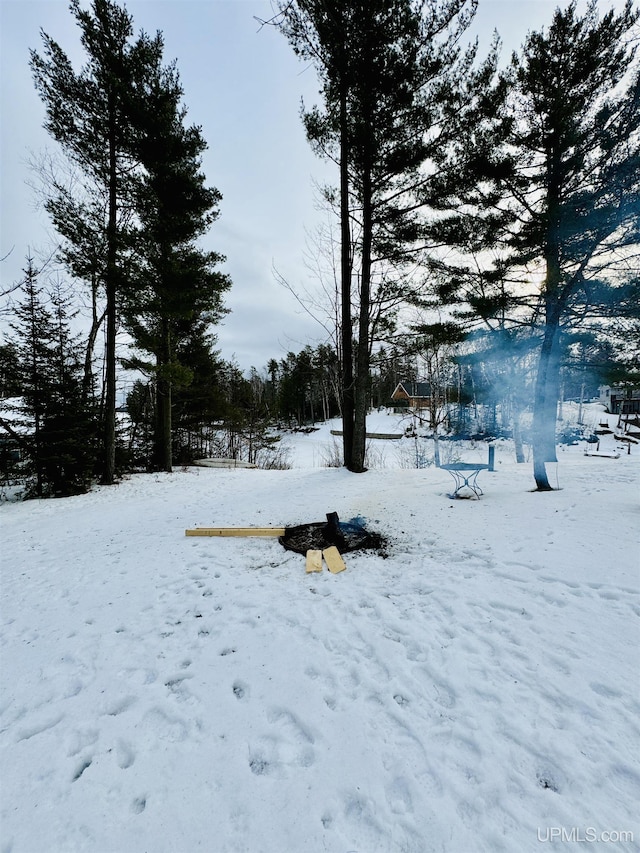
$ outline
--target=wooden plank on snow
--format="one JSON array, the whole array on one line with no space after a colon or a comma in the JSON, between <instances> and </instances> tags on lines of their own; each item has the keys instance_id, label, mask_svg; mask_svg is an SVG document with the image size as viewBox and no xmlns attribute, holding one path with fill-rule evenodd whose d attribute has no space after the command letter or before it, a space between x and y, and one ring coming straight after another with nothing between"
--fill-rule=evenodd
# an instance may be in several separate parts
<instances>
[{"instance_id":1,"label":"wooden plank on snow","mask_svg":"<svg viewBox=\"0 0 640 853\"><path fill-rule=\"evenodd\" d=\"M286 528L282 527L235 527L231 528L215 527L185 529L185 536L250 537L277 537L285 534Z\"/></svg>"},{"instance_id":2,"label":"wooden plank on snow","mask_svg":"<svg viewBox=\"0 0 640 853\"><path fill-rule=\"evenodd\" d=\"M322 550L309 549L306 553L306 573L318 572L322 572Z\"/></svg>"},{"instance_id":3,"label":"wooden plank on snow","mask_svg":"<svg viewBox=\"0 0 640 853\"><path fill-rule=\"evenodd\" d=\"M346 566L336 546L331 546L322 552L324 558L328 566L330 572L337 573L344 571Z\"/></svg>"}]
</instances>

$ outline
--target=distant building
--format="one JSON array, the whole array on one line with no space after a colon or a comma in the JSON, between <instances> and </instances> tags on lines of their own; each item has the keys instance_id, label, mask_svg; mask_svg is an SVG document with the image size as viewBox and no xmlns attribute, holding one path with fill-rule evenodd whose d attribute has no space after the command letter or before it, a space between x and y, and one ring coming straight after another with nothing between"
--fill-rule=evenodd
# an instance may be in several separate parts
<instances>
[{"instance_id":1,"label":"distant building","mask_svg":"<svg viewBox=\"0 0 640 853\"><path fill-rule=\"evenodd\" d=\"M399 382L391 396L393 402L409 406L408 408L416 410L429 409L431 405L431 388L428 382L407 381Z\"/></svg>"},{"instance_id":2,"label":"distant building","mask_svg":"<svg viewBox=\"0 0 640 853\"><path fill-rule=\"evenodd\" d=\"M612 414L640 414L640 388L634 388L630 386L615 386L603 385L599 387L599 400L605 407L608 412Z\"/></svg>"}]
</instances>

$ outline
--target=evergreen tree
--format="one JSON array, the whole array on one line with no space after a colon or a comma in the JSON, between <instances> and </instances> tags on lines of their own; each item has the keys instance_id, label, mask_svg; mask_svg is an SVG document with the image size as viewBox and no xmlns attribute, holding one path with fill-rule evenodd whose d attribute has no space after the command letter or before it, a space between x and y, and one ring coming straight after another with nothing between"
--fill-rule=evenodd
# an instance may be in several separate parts
<instances>
[{"instance_id":1,"label":"evergreen tree","mask_svg":"<svg viewBox=\"0 0 640 853\"><path fill-rule=\"evenodd\" d=\"M72 208L60 209L54 216L54 223L61 225L66 238L79 247L86 237L87 229L95 231L96 217L101 216L100 234L103 242L103 264L93 272L100 277L106 300L105 389L102 478L105 483L113 483L115 474L116 418L116 339L119 298L126 269L127 242L121 215L129 204L130 180L135 170L136 137L139 131L138 120L144 109L138 98L145 96L145 79L155 76L163 53L160 36L151 39L143 33L134 41L131 15L111 0L93 0L90 12L82 10L78 0L71 0L70 9L80 28L82 45L88 58L87 65L77 73L61 47L47 33L42 33L44 53L31 52L31 65L36 88L46 107L45 128L78 167L87 180L97 188L104 201L104 211L92 209L93 221L84 229L72 225Z\"/></svg>"},{"instance_id":2,"label":"evergreen tree","mask_svg":"<svg viewBox=\"0 0 640 853\"><path fill-rule=\"evenodd\" d=\"M16 338L13 342L19 363L21 394L20 401L12 407L14 416L2 419L2 426L19 444L27 461L26 470L33 483L29 490L34 496L42 497L45 491L43 436L43 425L51 391L51 375L49 358L52 339L51 319L43 303L42 290L38 282L39 271L34 265L33 258L28 256L22 284L24 297L14 310L15 320L9 325Z\"/></svg>"},{"instance_id":3,"label":"evergreen tree","mask_svg":"<svg viewBox=\"0 0 640 853\"><path fill-rule=\"evenodd\" d=\"M453 109L447 109L454 99L459 107L461 82L471 74L474 50L462 55L457 43L475 11L475 3L464 0L345 0L298 0L281 4L284 31L298 54L314 62L321 78L324 107L304 113L307 136L318 152L340 164L341 276L341 320L342 404L345 463L350 470L363 472L372 341L376 317L373 309L376 299L396 301L397 276L387 270L400 270L414 258L423 234L416 210L425 202L416 196L429 182L430 165L437 161L443 141L455 126ZM355 360L352 355L354 315L357 320ZM484 80L484 71L473 79Z\"/></svg>"},{"instance_id":4,"label":"evergreen tree","mask_svg":"<svg viewBox=\"0 0 640 853\"><path fill-rule=\"evenodd\" d=\"M153 453L153 442L155 422L155 410L152 385L150 381L145 382L139 379L134 382L131 391L127 394L125 407L129 420L129 429L126 454L128 467L149 470Z\"/></svg>"},{"instance_id":5,"label":"evergreen tree","mask_svg":"<svg viewBox=\"0 0 640 853\"><path fill-rule=\"evenodd\" d=\"M18 359L21 398L13 407L15 418L0 418L0 423L21 447L27 460L27 470L33 481L27 492L36 497L69 495L85 491L90 483L94 461L93 424L90 410L86 405L82 391L82 361L78 339L71 335L68 303L57 288L51 299L45 301L44 293L38 282L39 271L34 267L32 258L28 258L23 284L24 300L15 308L15 320L10 326L15 336L13 343Z\"/></svg>"},{"instance_id":6,"label":"evergreen tree","mask_svg":"<svg viewBox=\"0 0 640 853\"><path fill-rule=\"evenodd\" d=\"M173 407L174 436L173 441L175 459L184 464L209 455L211 434L226 415L226 402L223 388L224 366L219 353L214 348L215 340L203 322L181 339L177 349L177 361L188 366L191 378L188 385L175 389L172 395Z\"/></svg>"},{"instance_id":7,"label":"evergreen tree","mask_svg":"<svg viewBox=\"0 0 640 853\"><path fill-rule=\"evenodd\" d=\"M615 253L640 242L640 72L634 63L635 51L626 40L639 17L629 1L618 16L613 10L599 18L595 0L582 17L577 14L575 0L563 11L557 10L548 31L529 35L520 58L514 56L513 69L517 96L513 141L517 148L517 196L526 202L523 208L524 225L514 236L515 259L521 262L539 257L545 269L541 295L542 341L535 393L533 433L534 476L538 490L550 490L545 463L555 460L555 430L561 360L561 338L563 327L569 328L583 318L585 305L610 304L615 297L606 285L606 267L615 260Z\"/></svg>"},{"instance_id":8,"label":"evergreen tree","mask_svg":"<svg viewBox=\"0 0 640 853\"><path fill-rule=\"evenodd\" d=\"M0 344L0 399L18 396L21 392L21 388L19 374L19 363L17 350L14 344L8 343Z\"/></svg>"},{"instance_id":9,"label":"evergreen tree","mask_svg":"<svg viewBox=\"0 0 640 853\"><path fill-rule=\"evenodd\" d=\"M206 146L200 128L184 126L186 111L180 105L182 90L175 67L163 68L145 91L145 113L138 149L142 171L136 182L136 205L139 221L136 238L136 286L130 290L125 319L137 346L154 357L157 420L154 447L154 468L172 471L172 387L188 384L192 375L186 362L180 363L177 356L180 343L202 319L211 324L221 317L221 293L231 285L229 279L214 269L224 259L218 253L201 251L195 242L218 217L217 205L222 197L216 189L205 187L205 179L200 169L200 157Z\"/></svg>"},{"instance_id":10,"label":"evergreen tree","mask_svg":"<svg viewBox=\"0 0 640 853\"><path fill-rule=\"evenodd\" d=\"M71 334L70 325L75 313L70 313L69 302L57 284L50 297L51 341L48 359L50 375L46 407L41 432L43 454L44 474L51 494L57 497L85 492L90 484L96 460L95 423L95 404L84 394L82 345L78 336Z\"/></svg>"},{"instance_id":11,"label":"evergreen tree","mask_svg":"<svg viewBox=\"0 0 640 853\"><path fill-rule=\"evenodd\" d=\"M107 245L105 225L104 191L85 180L79 180L77 171L72 162L44 156L34 168L41 184L40 190L44 200L44 207L49 214L58 234L63 238L57 253L60 260L77 282L85 282L88 288L91 320L86 339L84 363L83 391L88 402L95 389L96 379L94 372L94 354L99 333L105 320L104 293L103 284L106 272ZM130 206L122 201L118 215L117 233L124 234L126 219L131 216Z\"/></svg>"},{"instance_id":12,"label":"evergreen tree","mask_svg":"<svg viewBox=\"0 0 640 853\"><path fill-rule=\"evenodd\" d=\"M548 29L531 33L494 90L495 103L503 106L487 111L481 103L476 129L466 126L455 159L461 174L482 176L461 195L442 193L442 206L451 212L437 224L442 242L456 247L456 265L437 261L431 267L437 301L457 305L456 315L468 327L491 326L518 338L528 328L536 335L539 355L535 386L532 438L534 479L539 490L551 490L545 464L556 461L555 432L564 342L572 332L633 315L638 298L637 276L629 275L629 256L640 243L640 75L631 33L640 16L629 1L621 11L600 15L594 0L580 16L575 1L556 11Z\"/></svg>"},{"instance_id":13,"label":"evergreen tree","mask_svg":"<svg viewBox=\"0 0 640 853\"><path fill-rule=\"evenodd\" d=\"M306 378L305 369L300 363L298 356L294 352L289 352L286 358L280 361L280 374L278 404L280 414L287 423L301 426L304 421L304 412L306 396L305 385Z\"/></svg>"}]
</instances>

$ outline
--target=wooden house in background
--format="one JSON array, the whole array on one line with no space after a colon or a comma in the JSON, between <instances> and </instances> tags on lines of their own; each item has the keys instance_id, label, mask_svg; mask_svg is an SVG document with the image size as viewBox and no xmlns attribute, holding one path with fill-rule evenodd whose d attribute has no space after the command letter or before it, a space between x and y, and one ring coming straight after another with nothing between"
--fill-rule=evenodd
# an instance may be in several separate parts
<instances>
[{"instance_id":1,"label":"wooden house in background","mask_svg":"<svg viewBox=\"0 0 640 853\"><path fill-rule=\"evenodd\" d=\"M391 396L392 401L398 405L404 407L414 410L430 409L431 403L431 389L428 382L406 381L399 382Z\"/></svg>"}]
</instances>

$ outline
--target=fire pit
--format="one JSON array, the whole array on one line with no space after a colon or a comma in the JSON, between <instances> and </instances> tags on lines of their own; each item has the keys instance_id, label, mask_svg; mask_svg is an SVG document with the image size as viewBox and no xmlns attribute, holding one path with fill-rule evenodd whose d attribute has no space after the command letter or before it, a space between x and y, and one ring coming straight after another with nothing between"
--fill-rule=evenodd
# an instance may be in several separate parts
<instances>
[{"instance_id":1,"label":"fire pit","mask_svg":"<svg viewBox=\"0 0 640 853\"><path fill-rule=\"evenodd\" d=\"M310 550L324 550L334 545L340 553L344 553L367 549L377 550L383 557L387 541L380 534L366 530L363 522L357 519L353 519L348 522L340 522L337 513L327 513L327 521L300 525L286 528L284 535L279 536L279 542L287 549L304 555Z\"/></svg>"}]
</instances>

